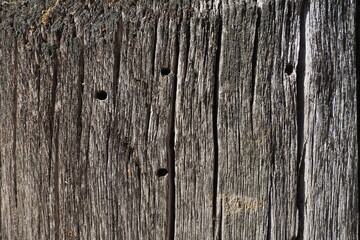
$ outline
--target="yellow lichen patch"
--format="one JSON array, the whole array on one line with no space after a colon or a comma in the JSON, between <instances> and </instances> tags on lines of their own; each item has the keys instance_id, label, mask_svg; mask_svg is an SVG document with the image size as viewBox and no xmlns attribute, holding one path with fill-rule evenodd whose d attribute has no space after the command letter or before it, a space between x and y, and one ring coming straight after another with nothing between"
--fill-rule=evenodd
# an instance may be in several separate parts
<instances>
[{"instance_id":1,"label":"yellow lichen patch","mask_svg":"<svg viewBox=\"0 0 360 240\"><path fill-rule=\"evenodd\" d=\"M41 18L41 22L45 25L47 24L47 21L52 11L52 8L48 8L50 9L44 10L42 12L43 14Z\"/></svg>"},{"instance_id":2,"label":"yellow lichen patch","mask_svg":"<svg viewBox=\"0 0 360 240\"><path fill-rule=\"evenodd\" d=\"M108 6L110 9L117 0L112 0L112 1L108 3Z\"/></svg>"},{"instance_id":3,"label":"yellow lichen patch","mask_svg":"<svg viewBox=\"0 0 360 240\"><path fill-rule=\"evenodd\" d=\"M42 13L43 14L41 18L41 22L45 25L47 24L48 19L50 16L54 8L59 5L60 1L61 0L56 0L56 1L53 7L48 8L47 10L43 10Z\"/></svg>"},{"instance_id":4,"label":"yellow lichen patch","mask_svg":"<svg viewBox=\"0 0 360 240\"><path fill-rule=\"evenodd\" d=\"M231 195L219 194L218 197L223 200L225 214L228 215L235 214L233 213L244 211L252 213L262 209L262 208L264 204L264 200L256 198L245 196Z\"/></svg>"},{"instance_id":5,"label":"yellow lichen patch","mask_svg":"<svg viewBox=\"0 0 360 240\"><path fill-rule=\"evenodd\" d=\"M34 26L30 26L29 29L31 30L35 30L37 28Z\"/></svg>"}]
</instances>

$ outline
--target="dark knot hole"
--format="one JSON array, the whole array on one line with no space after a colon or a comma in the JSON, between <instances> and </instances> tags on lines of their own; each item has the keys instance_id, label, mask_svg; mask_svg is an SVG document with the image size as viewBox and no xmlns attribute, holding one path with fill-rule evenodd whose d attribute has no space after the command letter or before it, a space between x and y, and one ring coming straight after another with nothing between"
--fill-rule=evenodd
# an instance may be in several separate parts
<instances>
[{"instance_id":1,"label":"dark knot hole","mask_svg":"<svg viewBox=\"0 0 360 240\"><path fill-rule=\"evenodd\" d=\"M168 170L163 168L159 169L158 169L156 173L157 176L160 177L166 176L168 174Z\"/></svg>"},{"instance_id":2,"label":"dark knot hole","mask_svg":"<svg viewBox=\"0 0 360 240\"><path fill-rule=\"evenodd\" d=\"M287 75L291 75L292 74L294 69L292 65L290 64L288 64L285 68L285 72Z\"/></svg>"},{"instance_id":3,"label":"dark knot hole","mask_svg":"<svg viewBox=\"0 0 360 240\"><path fill-rule=\"evenodd\" d=\"M162 76L170 74L171 71L170 68L161 68L161 75L164 75Z\"/></svg>"},{"instance_id":4,"label":"dark knot hole","mask_svg":"<svg viewBox=\"0 0 360 240\"><path fill-rule=\"evenodd\" d=\"M99 100L105 100L107 97L107 93L105 91L101 90L99 91L97 91L96 94L96 98Z\"/></svg>"}]
</instances>

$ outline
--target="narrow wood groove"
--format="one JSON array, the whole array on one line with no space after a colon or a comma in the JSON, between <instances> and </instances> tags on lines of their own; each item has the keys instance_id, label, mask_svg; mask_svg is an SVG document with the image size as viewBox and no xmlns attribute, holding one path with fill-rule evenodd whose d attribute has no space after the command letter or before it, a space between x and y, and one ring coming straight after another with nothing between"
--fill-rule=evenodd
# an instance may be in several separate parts
<instances>
[{"instance_id":1,"label":"narrow wood groove","mask_svg":"<svg viewBox=\"0 0 360 240\"><path fill-rule=\"evenodd\" d=\"M60 238L60 230L61 232L60 225L60 178L59 157L59 128L57 128L57 132L55 136L54 142L55 146L55 153L54 174L54 195L55 205L54 209L55 229L55 240L61 239Z\"/></svg>"},{"instance_id":2,"label":"narrow wood groove","mask_svg":"<svg viewBox=\"0 0 360 240\"><path fill-rule=\"evenodd\" d=\"M152 57L152 71L154 79L155 79L156 73L156 65L155 63L156 59L157 41L157 36L158 20L155 16L154 23L154 36L153 40ZM148 142L150 127L151 113L152 103L152 95L153 97L152 90L152 85L150 85L150 92L149 90L150 98L149 103L147 103L146 108L146 124L145 141L146 143Z\"/></svg>"},{"instance_id":3,"label":"narrow wood groove","mask_svg":"<svg viewBox=\"0 0 360 240\"><path fill-rule=\"evenodd\" d=\"M299 214L299 221L297 237L298 240L302 240L304 237L304 213L305 188L304 169L305 171L304 153L305 155L304 134L304 83L306 67L305 63L306 59L306 26L307 4L306 0L304 0L301 7L300 18L300 39L298 61L297 70L297 95L296 99L297 111L297 132L298 136L297 163L297 199L296 201Z\"/></svg>"},{"instance_id":4,"label":"narrow wood groove","mask_svg":"<svg viewBox=\"0 0 360 240\"><path fill-rule=\"evenodd\" d=\"M78 38L79 44L79 48L78 71L78 82L77 99L78 103L77 110L77 133L76 131L77 137L76 135L77 141L76 160L79 164L81 162L82 143L83 120L83 114L82 116L83 106L83 99L84 87L85 81L84 83L85 70L84 47L84 38L83 34ZM75 234L80 234L80 229L81 229L79 216L77 213L75 217L76 219L76 230ZM74 181L74 185L75 185L79 182L78 181ZM75 189L79 186L74 186L74 190ZM74 176L74 179L78 178Z\"/></svg>"},{"instance_id":5,"label":"narrow wood groove","mask_svg":"<svg viewBox=\"0 0 360 240\"><path fill-rule=\"evenodd\" d=\"M257 59L258 51L259 39L258 41L259 35L259 30L261 18L261 9L259 8L257 8L257 16L255 28L255 32L252 57L252 78L251 87L250 106L251 128L252 132L253 132L253 108L255 92L256 76Z\"/></svg>"},{"instance_id":6,"label":"narrow wood groove","mask_svg":"<svg viewBox=\"0 0 360 240\"><path fill-rule=\"evenodd\" d=\"M176 107L176 100L177 84L178 80L177 78L179 58L180 56L179 47L180 49L179 37L180 35L179 26L177 26L176 33L174 57L174 65L173 63L174 70L174 80L172 85L171 104L171 108L169 129L168 138L169 138L168 143L168 182L169 186L168 197L168 226L166 239L171 240L175 240L175 216L176 210L175 181L175 129Z\"/></svg>"},{"instance_id":7,"label":"narrow wood groove","mask_svg":"<svg viewBox=\"0 0 360 240\"><path fill-rule=\"evenodd\" d=\"M142 180L141 171L141 167L136 163L137 178L139 185L139 199L142 199L143 198L142 191ZM141 219L141 215L143 214L141 210L139 210L143 208L141 206L142 201L138 201L138 210L139 208L138 214L138 218ZM138 238L141 239L139 236L140 232L138 232ZM130 153L129 155L130 157L132 153Z\"/></svg>"},{"instance_id":8,"label":"narrow wood groove","mask_svg":"<svg viewBox=\"0 0 360 240\"><path fill-rule=\"evenodd\" d=\"M2 159L3 153L3 147L0 147L0 176L3 176L3 157ZM3 228L2 218L0 218L0 239L4 239L3 238L2 232L4 231ZM0 198L0 216L2 216L3 212L3 207L2 209L3 200L1 196ZM1 128L0 129L0 146L3 146L2 140L3 132ZM0 61L0 70L2 73L4 67L3 66L3 61ZM0 96L0 111L2 111L2 100ZM1 179L0 190L1 192L2 190L3 182ZM4 77L0 75L0 82L3 82ZM3 41L2 37L0 37L0 43L2 43ZM0 47L4 47L2 46L4 45L0 44ZM2 90L0 87L0 92L2 92ZM1 56L3 56L2 54ZM1 120L1 116L0 118Z\"/></svg>"},{"instance_id":9,"label":"narrow wood groove","mask_svg":"<svg viewBox=\"0 0 360 240\"><path fill-rule=\"evenodd\" d=\"M355 52L356 76L356 88L357 120L357 145L358 143L357 149L358 161L360 158L360 152L359 154L360 146L360 140L359 142L360 136L360 102L359 104L360 96L360 4L357 0L355 10L355 34L356 32L355 39ZM360 199L360 168L358 165L357 180L357 189L358 199ZM358 219L360 219L360 201L358 201L357 211L358 215ZM359 233L360 225L360 220L358 224L358 230L357 230Z\"/></svg>"},{"instance_id":10,"label":"narrow wood groove","mask_svg":"<svg viewBox=\"0 0 360 240\"><path fill-rule=\"evenodd\" d=\"M121 45L121 40L123 32L123 22L121 17L117 24L117 28L115 34L114 44L113 55L114 59L113 72L113 93L112 95L114 107L115 107L116 101L117 92L118 84L120 73L120 65Z\"/></svg>"},{"instance_id":11,"label":"narrow wood groove","mask_svg":"<svg viewBox=\"0 0 360 240\"><path fill-rule=\"evenodd\" d=\"M149 133L150 128L151 112L151 104L146 104L146 120L145 118L146 124L145 140L146 143L148 143Z\"/></svg>"},{"instance_id":12,"label":"narrow wood groove","mask_svg":"<svg viewBox=\"0 0 360 240\"><path fill-rule=\"evenodd\" d=\"M57 50L52 48L53 70L51 94L51 99L49 115L50 128L49 149L49 162L52 162L53 151L53 147L55 147L55 151L54 156L55 154L54 168L52 172L50 164L49 169L50 172L49 177L53 174L54 194L54 212L55 234L55 240L60 239L59 233L60 229L60 206L59 183L59 162L57 148L58 150L58 143L57 136L54 140L55 117L55 113L56 95L57 92L58 78L59 60L57 54Z\"/></svg>"},{"instance_id":13,"label":"narrow wood groove","mask_svg":"<svg viewBox=\"0 0 360 240\"><path fill-rule=\"evenodd\" d=\"M184 58L184 66L186 66L185 68L185 72L183 78L185 79L187 78L188 70L188 66L190 51L191 41L190 24L191 23L187 22L186 29L186 33L185 31L186 37L185 36L186 45L185 43L186 49L186 54ZM187 21L189 20L185 20Z\"/></svg>"},{"instance_id":14,"label":"narrow wood groove","mask_svg":"<svg viewBox=\"0 0 360 240\"><path fill-rule=\"evenodd\" d=\"M219 173L219 158L218 127L217 129L218 123L218 118L219 96L219 86L221 57L222 43L222 18L220 17L217 23L217 46L215 64L214 80L213 113L213 124L214 158L214 162L213 185L213 197L212 201L213 209L212 215L213 221L213 239L215 239L216 229L217 202ZM219 239L221 240L221 235L219 235Z\"/></svg>"},{"instance_id":15,"label":"narrow wood groove","mask_svg":"<svg viewBox=\"0 0 360 240\"><path fill-rule=\"evenodd\" d=\"M79 59L78 66L79 64L78 81L78 99L77 120L77 142L78 146L77 153L77 158L80 163L81 144L82 124L82 113L83 101L82 96L83 98L84 79L84 39L82 35L80 39Z\"/></svg>"},{"instance_id":16,"label":"narrow wood groove","mask_svg":"<svg viewBox=\"0 0 360 240\"><path fill-rule=\"evenodd\" d=\"M267 229L267 234L266 239L269 240L271 239L272 220L272 207L271 194L273 190L273 175L275 168L275 155L274 151L272 151L271 156L270 173L269 182L268 201L268 205L267 220L268 224ZM272 144L273 146L273 143Z\"/></svg>"},{"instance_id":17,"label":"narrow wood groove","mask_svg":"<svg viewBox=\"0 0 360 240\"><path fill-rule=\"evenodd\" d=\"M154 41L153 39L154 44L152 54L152 64L153 62L152 68L153 76L155 76L156 67L155 66L156 53L157 37L157 28L158 22L157 24L157 20L155 17L155 23L154 30L155 28L154 37Z\"/></svg>"},{"instance_id":18,"label":"narrow wood groove","mask_svg":"<svg viewBox=\"0 0 360 240\"><path fill-rule=\"evenodd\" d=\"M220 240L222 239L222 235L223 223L223 200L224 199L220 198L220 210L219 223L218 238L216 239ZM216 238L215 236L214 240Z\"/></svg>"},{"instance_id":19,"label":"narrow wood groove","mask_svg":"<svg viewBox=\"0 0 360 240\"><path fill-rule=\"evenodd\" d=\"M17 116L18 102L18 82L16 73L18 73L18 50L17 41L15 38L14 45L14 69L15 75L14 73L15 79L14 88L13 103L14 107L13 112L13 122L14 126L13 133L13 146L12 146L14 174L13 175L14 186L13 187L14 194L15 206L16 207L18 206L17 191L17 159L16 155L17 143L17 124L18 120Z\"/></svg>"}]
</instances>

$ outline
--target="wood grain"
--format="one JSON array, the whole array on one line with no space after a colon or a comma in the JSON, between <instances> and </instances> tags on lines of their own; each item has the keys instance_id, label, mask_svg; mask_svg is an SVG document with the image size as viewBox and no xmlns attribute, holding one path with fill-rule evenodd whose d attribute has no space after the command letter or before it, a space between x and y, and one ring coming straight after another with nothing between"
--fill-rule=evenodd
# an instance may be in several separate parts
<instances>
[{"instance_id":1,"label":"wood grain","mask_svg":"<svg viewBox=\"0 0 360 240\"><path fill-rule=\"evenodd\" d=\"M358 94L359 63L356 57L360 37L355 38L360 7L355 0L297 1L286 0L270 1L235 0L213 1L147 1L46 1L0 2L0 161L1 175L0 220L0 239L274 239L356 239L359 233Z\"/></svg>"},{"instance_id":2,"label":"wood grain","mask_svg":"<svg viewBox=\"0 0 360 240\"><path fill-rule=\"evenodd\" d=\"M310 3L307 12L306 24L308 28L306 32L306 70L305 79L304 140L306 149L305 154L305 217L304 238L357 239L359 232L358 189L358 146L356 106L357 102L356 91L358 81L355 74L358 69L355 70L354 40L355 35L354 22L354 1L348 1L327 1L329 2Z\"/></svg>"}]
</instances>

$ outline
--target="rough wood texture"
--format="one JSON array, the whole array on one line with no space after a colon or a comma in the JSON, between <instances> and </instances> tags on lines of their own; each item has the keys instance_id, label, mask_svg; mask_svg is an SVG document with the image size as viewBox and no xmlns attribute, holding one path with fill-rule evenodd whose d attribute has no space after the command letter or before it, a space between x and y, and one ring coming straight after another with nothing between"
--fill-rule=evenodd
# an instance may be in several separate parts
<instances>
[{"instance_id":1,"label":"rough wood texture","mask_svg":"<svg viewBox=\"0 0 360 240\"><path fill-rule=\"evenodd\" d=\"M1 214L0 239L308 239L358 239L359 229L358 85L360 62L354 58L360 49L359 23L360 6L353 0L296 1L288 0L266 1L241 0L209 1L69 1L33 1L0 2L0 150L1 184L0 210Z\"/></svg>"},{"instance_id":2,"label":"rough wood texture","mask_svg":"<svg viewBox=\"0 0 360 240\"><path fill-rule=\"evenodd\" d=\"M284 69L288 63L295 67L298 61L299 41L299 6L295 3L287 3L258 6L254 4L248 4L232 2L224 6L222 40L220 61L218 126L219 132L219 193L218 198L220 225L220 236L224 239L287 239L297 236L297 230L298 220L296 204L297 168L297 148L296 87L296 73L286 74Z\"/></svg>"},{"instance_id":3,"label":"rough wood texture","mask_svg":"<svg viewBox=\"0 0 360 240\"><path fill-rule=\"evenodd\" d=\"M305 46L304 109L304 143L305 153L304 160L305 170L304 174L305 200L304 238L313 239L321 238L332 239L356 239L359 235L359 216L358 147L357 124L358 116L356 110L358 103L356 93L359 82L355 74L359 69L355 69L354 39L355 33L354 19L355 11L354 0L342 1L316 2L310 4L306 12Z\"/></svg>"}]
</instances>

